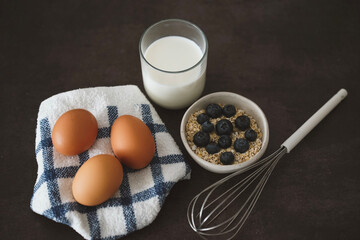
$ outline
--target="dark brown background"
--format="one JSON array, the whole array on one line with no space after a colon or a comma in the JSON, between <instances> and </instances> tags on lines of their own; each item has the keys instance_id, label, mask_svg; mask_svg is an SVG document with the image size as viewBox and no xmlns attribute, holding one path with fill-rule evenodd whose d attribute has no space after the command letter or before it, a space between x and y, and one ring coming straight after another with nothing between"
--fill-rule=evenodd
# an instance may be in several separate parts
<instances>
[{"instance_id":1,"label":"dark brown background","mask_svg":"<svg viewBox=\"0 0 360 240\"><path fill-rule=\"evenodd\" d=\"M206 33L209 43L207 82L204 94L219 91L232 91L248 97L258 103L267 116L270 127L270 141L267 153L272 152L318 108L342 87L348 89L349 95L304 141L278 164L253 212L237 238L246 239L358 239L360 235L360 184L359 129L360 113L359 109L360 95L359 73L360 61L359 1L334 0L232 1L71 1L0 1L0 16L1 150L0 155L1 171L0 192L1 222L0 239L81 239L80 235L67 226L56 223L32 212L29 205L37 169L34 150L35 132L37 113L40 102L54 94L78 88L135 84L143 91L138 49L138 41L143 31L150 25L162 19L179 18L188 20L198 25ZM155 105L156 109L188 160L192 168L192 180L178 183L172 190L156 220L149 226L128 236L123 239L198 239L187 224L186 210L189 200L199 191L222 176L205 171L196 165L186 152L180 140L179 126L184 110L169 111Z\"/></svg>"}]
</instances>

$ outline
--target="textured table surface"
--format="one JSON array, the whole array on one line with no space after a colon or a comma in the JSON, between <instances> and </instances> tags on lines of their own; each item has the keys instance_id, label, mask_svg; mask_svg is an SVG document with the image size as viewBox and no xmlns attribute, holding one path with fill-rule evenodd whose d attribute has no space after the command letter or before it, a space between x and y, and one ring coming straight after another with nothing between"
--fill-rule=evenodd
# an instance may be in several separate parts
<instances>
[{"instance_id":1,"label":"textured table surface","mask_svg":"<svg viewBox=\"0 0 360 240\"><path fill-rule=\"evenodd\" d=\"M37 170L34 148L37 111L41 101L57 93L84 87L136 84L143 90L138 49L138 42L143 31L150 25L162 19L179 18L188 20L198 25L205 33L209 42L209 53L206 89L203 94L219 91L232 91L250 98L262 108L268 118L270 129L270 141L267 154L277 149L282 142L324 103L341 88L349 89L349 96L288 155L280 161L264 190L252 214L237 239L358 239L360 232L358 225L360 221L360 159L359 155L360 139L359 121L360 81L359 67L360 50L359 1L308 1L300 0L278 1L99 1L5 1L0 1L0 95L1 117L0 188L1 196L0 239L81 239L80 235L67 226L56 223L32 212L29 207ZM156 220L147 227L122 239L200 239L191 230L186 219L186 208L191 198L202 189L221 177L199 167L185 151L179 136L179 126L184 110L170 111L154 105L192 167L192 179L175 184Z\"/></svg>"}]
</instances>

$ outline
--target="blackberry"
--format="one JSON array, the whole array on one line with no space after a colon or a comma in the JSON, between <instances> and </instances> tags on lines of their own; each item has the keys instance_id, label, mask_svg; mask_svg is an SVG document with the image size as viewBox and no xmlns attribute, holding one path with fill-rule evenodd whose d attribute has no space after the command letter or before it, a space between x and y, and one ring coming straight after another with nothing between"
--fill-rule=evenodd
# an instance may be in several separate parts
<instances>
[{"instance_id":1,"label":"blackberry","mask_svg":"<svg viewBox=\"0 0 360 240\"><path fill-rule=\"evenodd\" d=\"M225 149L231 146L232 142L232 140L230 136L228 135L224 135L220 136L220 137L218 141L218 145L222 148Z\"/></svg>"},{"instance_id":2,"label":"blackberry","mask_svg":"<svg viewBox=\"0 0 360 240\"><path fill-rule=\"evenodd\" d=\"M234 149L238 152L242 153L246 152L249 148L249 143L246 139L242 138L238 139L236 139L234 143Z\"/></svg>"},{"instance_id":3,"label":"blackberry","mask_svg":"<svg viewBox=\"0 0 360 240\"><path fill-rule=\"evenodd\" d=\"M229 165L233 163L234 161L234 156L232 152L225 152L221 154L220 158L220 162L225 165Z\"/></svg>"},{"instance_id":4,"label":"blackberry","mask_svg":"<svg viewBox=\"0 0 360 240\"><path fill-rule=\"evenodd\" d=\"M193 140L194 144L199 147L205 147L210 141L210 137L209 133L205 133L205 132L200 131L198 132L194 135Z\"/></svg>"},{"instance_id":5,"label":"blackberry","mask_svg":"<svg viewBox=\"0 0 360 240\"><path fill-rule=\"evenodd\" d=\"M209 143L206 147L207 148L205 148L208 153L210 154L214 154L219 152L220 150L220 148L216 143L212 142L213 143Z\"/></svg>"},{"instance_id":6,"label":"blackberry","mask_svg":"<svg viewBox=\"0 0 360 240\"><path fill-rule=\"evenodd\" d=\"M197 116L197 121L199 124L203 124L205 122L209 120L209 116L204 113L201 113L201 114Z\"/></svg>"},{"instance_id":7,"label":"blackberry","mask_svg":"<svg viewBox=\"0 0 360 240\"><path fill-rule=\"evenodd\" d=\"M229 117L227 118L234 116L236 113L236 108L232 105L225 105L222 110L224 116Z\"/></svg>"},{"instance_id":8,"label":"blackberry","mask_svg":"<svg viewBox=\"0 0 360 240\"><path fill-rule=\"evenodd\" d=\"M231 134L233 130L233 126L231 122L230 121L226 119L222 119L216 123L216 131L218 135L229 135Z\"/></svg>"},{"instance_id":9,"label":"blackberry","mask_svg":"<svg viewBox=\"0 0 360 240\"><path fill-rule=\"evenodd\" d=\"M254 130L250 129L246 131L245 133L245 137L248 141L252 141L251 142L256 140L257 138L257 134Z\"/></svg>"},{"instance_id":10,"label":"blackberry","mask_svg":"<svg viewBox=\"0 0 360 240\"><path fill-rule=\"evenodd\" d=\"M221 107L217 104L212 103L210 104L206 107L206 114L211 118L216 118L221 117L222 113L222 111Z\"/></svg>"},{"instance_id":11,"label":"blackberry","mask_svg":"<svg viewBox=\"0 0 360 240\"><path fill-rule=\"evenodd\" d=\"M243 131L249 128L250 126L250 120L247 116L243 115L238 117L237 117L235 121L235 126L238 128L242 131Z\"/></svg>"},{"instance_id":12,"label":"blackberry","mask_svg":"<svg viewBox=\"0 0 360 240\"><path fill-rule=\"evenodd\" d=\"M205 132L209 133L213 131L214 129L214 125L209 121L204 122L201 126L202 126L202 131Z\"/></svg>"}]
</instances>

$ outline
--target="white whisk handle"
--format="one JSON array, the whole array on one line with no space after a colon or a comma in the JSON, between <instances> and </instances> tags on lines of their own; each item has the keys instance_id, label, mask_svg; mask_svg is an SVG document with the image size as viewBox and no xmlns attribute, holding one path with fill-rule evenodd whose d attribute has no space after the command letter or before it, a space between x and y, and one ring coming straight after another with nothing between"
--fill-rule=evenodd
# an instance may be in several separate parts
<instances>
[{"instance_id":1,"label":"white whisk handle","mask_svg":"<svg viewBox=\"0 0 360 240\"><path fill-rule=\"evenodd\" d=\"M296 131L280 146L282 146L286 147L288 153L316 126L323 119L347 96L347 91L344 89L340 89L339 91L314 114Z\"/></svg>"}]
</instances>

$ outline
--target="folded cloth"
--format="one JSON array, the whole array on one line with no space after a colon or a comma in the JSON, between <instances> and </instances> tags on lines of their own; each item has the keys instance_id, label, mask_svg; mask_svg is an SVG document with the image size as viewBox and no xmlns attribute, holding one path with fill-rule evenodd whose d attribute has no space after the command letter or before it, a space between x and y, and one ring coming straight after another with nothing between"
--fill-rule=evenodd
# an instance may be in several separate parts
<instances>
[{"instance_id":1,"label":"folded cloth","mask_svg":"<svg viewBox=\"0 0 360 240\"><path fill-rule=\"evenodd\" d=\"M171 188L177 181L190 178L190 169L178 147L153 107L141 92L137 86L127 85L114 87L100 87L75 90L58 94L43 101L40 106L37 123L35 145L35 150L38 167L37 177L30 206L33 211L50 219L70 226L86 239L116 239L149 225L155 218L159 212L163 203ZM156 144L156 149L154 157L148 166L140 170L133 170L124 166L124 177L120 188L111 199L97 206L91 207L84 206L76 202L73 197L71 188L73 179L80 166L88 159L99 154L113 154L110 142L110 128L117 117L125 114L132 115L139 118L148 126L152 133ZM57 119L65 112L77 108L82 108L91 112L97 120L99 129L96 141L90 149L76 156L64 156L54 149L51 138L52 129Z\"/></svg>"}]
</instances>

